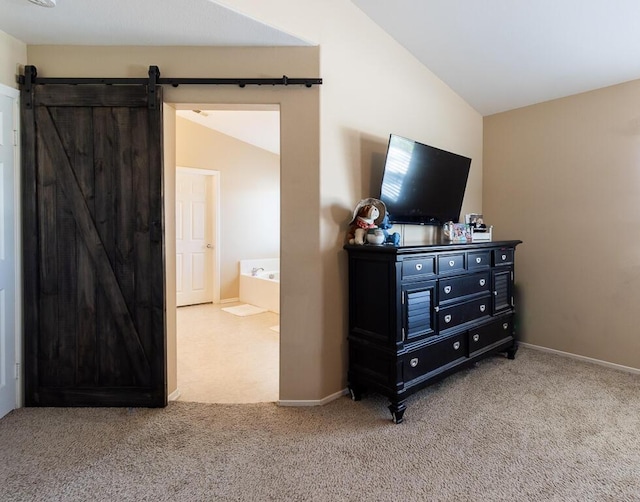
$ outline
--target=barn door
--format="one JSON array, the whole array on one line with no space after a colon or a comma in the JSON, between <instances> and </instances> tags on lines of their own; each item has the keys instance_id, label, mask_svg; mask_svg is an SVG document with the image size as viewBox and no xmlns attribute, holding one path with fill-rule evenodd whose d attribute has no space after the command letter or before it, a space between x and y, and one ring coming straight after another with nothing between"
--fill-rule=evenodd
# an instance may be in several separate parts
<instances>
[{"instance_id":1,"label":"barn door","mask_svg":"<svg viewBox=\"0 0 640 502\"><path fill-rule=\"evenodd\" d=\"M146 86L34 85L29 91L24 89L21 100L23 127L23 225L24 273L25 401L28 406L166 406L166 354L163 237L161 88L149 94ZM149 106L148 95L153 94L153 102Z\"/></svg>"}]
</instances>

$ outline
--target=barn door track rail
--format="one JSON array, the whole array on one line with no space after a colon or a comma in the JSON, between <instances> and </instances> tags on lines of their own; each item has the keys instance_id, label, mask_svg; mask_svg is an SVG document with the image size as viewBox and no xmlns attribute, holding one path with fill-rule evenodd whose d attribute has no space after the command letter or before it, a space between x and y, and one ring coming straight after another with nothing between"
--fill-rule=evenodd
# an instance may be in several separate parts
<instances>
[{"instance_id":1,"label":"barn door track rail","mask_svg":"<svg viewBox=\"0 0 640 502\"><path fill-rule=\"evenodd\" d=\"M303 85L308 88L322 84L322 78L290 78L284 75L280 78L161 78L159 66L149 66L148 78L68 78L64 77L42 78L37 76L37 68L32 65L26 65L23 74L18 77L18 81L27 96L31 96L31 90L34 85L55 84L68 84L77 85L90 84L117 85L121 84L138 85L148 85L149 98L149 107L155 106L155 89L157 85L170 85L174 87L181 85L236 85L242 88L248 85L267 85L276 86ZM31 109L32 103L27 100L26 107Z\"/></svg>"}]
</instances>

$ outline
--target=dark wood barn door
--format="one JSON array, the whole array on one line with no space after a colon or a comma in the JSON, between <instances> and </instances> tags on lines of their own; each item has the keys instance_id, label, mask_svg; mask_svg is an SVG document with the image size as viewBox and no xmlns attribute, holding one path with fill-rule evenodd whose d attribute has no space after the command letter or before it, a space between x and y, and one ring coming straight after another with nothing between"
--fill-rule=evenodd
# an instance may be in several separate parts
<instances>
[{"instance_id":1,"label":"dark wood barn door","mask_svg":"<svg viewBox=\"0 0 640 502\"><path fill-rule=\"evenodd\" d=\"M163 243L161 89L157 88L150 106L146 86L34 85L30 91L24 90L21 97L22 115L25 377L25 401L28 406L165 406L167 401L166 371L165 289Z\"/></svg>"}]
</instances>

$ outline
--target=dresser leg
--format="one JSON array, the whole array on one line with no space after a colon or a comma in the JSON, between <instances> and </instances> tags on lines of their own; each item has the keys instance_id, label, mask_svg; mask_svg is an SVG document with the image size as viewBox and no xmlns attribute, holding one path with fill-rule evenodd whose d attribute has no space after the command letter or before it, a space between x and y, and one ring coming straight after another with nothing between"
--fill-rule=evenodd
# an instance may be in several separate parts
<instances>
[{"instance_id":1,"label":"dresser leg","mask_svg":"<svg viewBox=\"0 0 640 502\"><path fill-rule=\"evenodd\" d=\"M350 396L353 401L360 401L364 392L364 388L354 385L350 385L348 388Z\"/></svg>"},{"instance_id":2,"label":"dresser leg","mask_svg":"<svg viewBox=\"0 0 640 502\"><path fill-rule=\"evenodd\" d=\"M388 407L391 413L393 418L393 422L397 424L402 423L404 413L406 409L406 406L403 401L397 403L393 402Z\"/></svg>"},{"instance_id":3,"label":"dresser leg","mask_svg":"<svg viewBox=\"0 0 640 502\"><path fill-rule=\"evenodd\" d=\"M515 341L513 345L510 349L507 350L507 358L511 360L515 359L515 355L518 349L518 345Z\"/></svg>"}]
</instances>

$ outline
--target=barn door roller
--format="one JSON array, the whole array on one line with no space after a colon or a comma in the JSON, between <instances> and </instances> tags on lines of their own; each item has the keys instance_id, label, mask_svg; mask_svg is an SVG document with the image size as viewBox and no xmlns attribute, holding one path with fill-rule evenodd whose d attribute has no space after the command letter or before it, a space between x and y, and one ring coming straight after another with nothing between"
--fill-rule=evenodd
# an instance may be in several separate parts
<instances>
[{"instance_id":1,"label":"barn door roller","mask_svg":"<svg viewBox=\"0 0 640 502\"><path fill-rule=\"evenodd\" d=\"M269 85L273 86L280 85L286 86L293 85L303 85L308 88L322 84L322 78L290 78L284 75L280 78L161 78L159 66L149 66L149 78L42 78L37 76L37 67L29 65L24 68L24 75L18 76L18 81L27 96L30 96L33 85L54 84L70 84L74 85L93 84L116 85L120 84L139 85L148 85L150 98L155 97L155 85L170 85L174 87L181 85L236 85L242 88L248 85ZM31 108L32 102L26 102L27 108ZM149 104L154 103L156 99L150 99Z\"/></svg>"}]
</instances>

